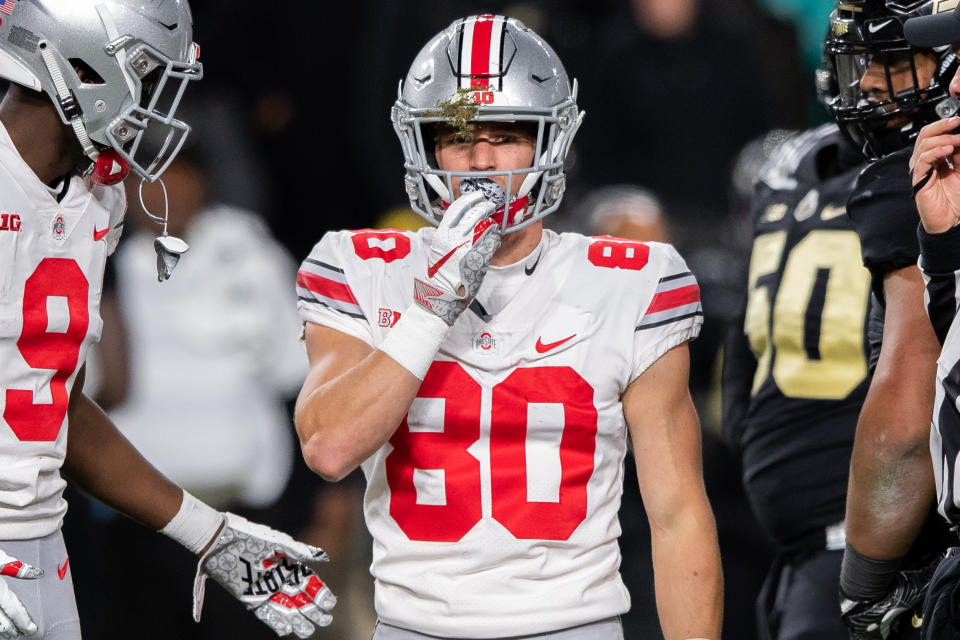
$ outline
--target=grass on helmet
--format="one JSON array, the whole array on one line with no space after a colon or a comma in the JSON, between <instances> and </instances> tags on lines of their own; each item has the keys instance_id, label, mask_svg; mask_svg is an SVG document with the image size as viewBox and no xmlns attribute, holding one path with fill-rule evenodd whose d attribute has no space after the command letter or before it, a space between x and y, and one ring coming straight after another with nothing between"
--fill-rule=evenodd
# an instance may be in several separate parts
<instances>
[{"instance_id":1,"label":"grass on helmet","mask_svg":"<svg viewBox=\"0 0 960 640\"><path fill-rule=\"evenodd\" d=\"M457 143L470 143L474 140L475 121L480 109L475 100L474 91L470 89L458 88L455 96L445 101L437 101L436 110L427 112L425 116L443 118L452 129Z\"/></svg>"}]
</instances>

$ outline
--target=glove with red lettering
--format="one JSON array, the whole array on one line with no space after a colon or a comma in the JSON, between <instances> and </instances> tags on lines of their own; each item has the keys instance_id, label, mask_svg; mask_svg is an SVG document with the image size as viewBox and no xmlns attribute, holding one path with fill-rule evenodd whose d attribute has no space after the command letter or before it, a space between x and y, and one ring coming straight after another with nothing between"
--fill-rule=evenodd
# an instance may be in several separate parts
<instances>
[{"instance_id":1,"label":"glove with red lettering","mask_svg":"<svg viewBox=\"0 0 960 640\"><path fill-rule=\"evenodd\" d=\"M487 200L482 191L473 191L457 199L446 211L434 235L428 255L426 280L415 279L414 297L416 302L452 326L479 290L491 260L501 242L499 226L489 217L496 207L495 203Z\"/></svg>"},{"instance_id":2,"label":"glove with red lettering","mask_svg":"<svg viewBox=\"0 0 960 640\"><path fill-rule=\"evenodd\" d=\"M0 577L0 638L9 639L19 638L34 635L38 630L37 626L18 597L14 593L4 579ZM0 550L0 575L15 579L27 579L31 580L40 578L45 574L42 570L20 561Z\"/></svg>"},{"instance_id":3,"label":"glove with red lettering","mask_svg":"<svg viewBox=\"0 0 960 640\"><path fill-rule=\"evenodd\" d=\"M296 541L286 534L247 520L232 513L225 513L225 524L216 539L200 560L194 588L194 619L199 622L207 576L212 577L280 636L294 634L305 639L315 633L315 628L329 625L332 620L331 610L338 600L314 572L313 567L329 559L322 549Z\"/></svg>"}]
</instances>

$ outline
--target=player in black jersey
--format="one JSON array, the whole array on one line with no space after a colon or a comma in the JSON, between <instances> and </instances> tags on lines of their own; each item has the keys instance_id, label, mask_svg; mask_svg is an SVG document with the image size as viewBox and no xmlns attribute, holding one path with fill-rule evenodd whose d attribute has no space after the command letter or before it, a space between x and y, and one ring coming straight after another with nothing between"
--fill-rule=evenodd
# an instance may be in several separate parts
<instances>
[{"instance_id":1,"label":"player in black jersey","mask_svg":"<svg viewBox=\"0 0 960 640\"><path fill-rule=\"evenodd\" d=\"M911 47L902 34L905 19L930 11L935 1L841 0L831 20L830 45L841 89L833 111L845 134L875 160L859 177L846 207L861 239L864 266L870 270L877 311L871 332L882 337L873 378L858 422L851 462L846 509L846 547L841 575L841 609L854 638L887 638L889 626L919 627L924 585L948 539L933 513L934 481L928 450L930 416L934 398L934 378L939 345L923 310L924 285L916 262L919 252L915 234L918 217L911 196L908 163L912 142L923 125L937 118L936 109L947 96L945 87L957 64L949 48L929 49Z\"/></svg>"},{"instance_id":2,"label":"player in black jersey","mask_svg":"<svg viewBox=\"0 0 960 640\"><path fill-rule=\"evenodd\" d=\"M773 153L760 173L751 203L754 237L744 312L728 336L724 361L724 436L741 453L744 487L759 520L779 549L758 601L759 636L765 640L830 639L845 640L848 636L837 610L836 591L843 551L843 521L849 461L857 419L868 385L866 326L869 302L869 274L860 263L860 243L845 212L846 199L865 161L833 124L802 132L786 140Z\"/></svg>"},{"instance_id":3,"label":"player in black jersey","mask_svg":"<svg viewBox=\"0 0 960 640\"><path fill-rule=\"evenodd\" d=\"M958 279L960 272L960 178L955 169L960 158L960 119L952 107L941 112L944 119L925 126L918 136L910 161L912 190L922 222L918 230L921 252L920 264L926 282L928 314L937 337L943 345L937 372L937 388L930 445L936 481L938 511L955 529L960 523L960 503L957 486L957 463L960 457L960 334L958 327ZM960 637L960 618L957 613L957 604L960 600L960 549L954 547L939 565L931 581L924 609L924 638L928 640ZM919 46L953 45L955 51L960 43L960 13L945 2L933 9L935 15L911 20L905 27L906 36ZM960 98L960 73L956 73L949 86L953 98Z\"/></svg>"}]
</instances>

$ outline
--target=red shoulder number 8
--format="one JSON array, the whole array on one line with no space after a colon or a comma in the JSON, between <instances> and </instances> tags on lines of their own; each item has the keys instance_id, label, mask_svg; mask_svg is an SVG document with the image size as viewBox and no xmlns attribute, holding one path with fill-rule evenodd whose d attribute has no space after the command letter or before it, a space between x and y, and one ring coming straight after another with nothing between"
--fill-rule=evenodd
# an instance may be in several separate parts
<instances>
[{"instance_id":1,"label":"red shoulder number 8","mask_svg":"<svg viewBox=\"0 0 960 640\"><path fill-rule=\"evenodd\" d=\"M353 233L352 239L356 255L365 261L376 258L382 259L386 263L405 258L411 251L411 244L410 239L404 232L389 230L363 230Z\"/></svg>"},{"instance_id":2,"label":"red shoulder number 8","mask_svg":"<svg viewBox=\"0 0 960 640\"><path fill-rule=\"evenodd\" d=\"M649 261L649 246L641 242L624 240L610 237L597 237L595 242L590 244L588 252L588 259L594 266L606 268L616 268L634 270L642 270Z\"/></svg>"}]
</instances>

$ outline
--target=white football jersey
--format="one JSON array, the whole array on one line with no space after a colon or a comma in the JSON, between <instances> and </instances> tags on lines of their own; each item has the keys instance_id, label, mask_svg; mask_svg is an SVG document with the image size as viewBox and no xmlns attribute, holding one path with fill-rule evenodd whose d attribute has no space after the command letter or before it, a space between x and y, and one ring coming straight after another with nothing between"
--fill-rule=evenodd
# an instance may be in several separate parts
<instances>
[{"instance_id":1,"label":"white football jersey","mask_svg":"<svg viewBox=\"0 0 960 640\"><path fill-rule=\"evenodd\" d=\"M4 127L0 128L0 315L0 540L39 538L58 530L67 506L61 495L65 484L59 473L67 448L67 407L73 383L91 345L99 340L102 326L99 309L105 260L119 241L126 201L122 187L97 187L76 175L58 192L44 185L19 155Z\"/></svg>"},{"instance_id":2,"label":"white football jersey","mask_svg":"<svg viewBox=\"0 0 960 640\"><path fill-rule=\"evenodd\" d=\"M522 263L489 271L473 305L462 314L446 338L407 415L387 444L361 465L366 476L365 517L374 540L372 572L376 580L376 609L385 623L444 637L495 638L552 631L619 615L629 610L629 595L619 575L618 521L627 433L620 397L630 383L666 351L697 335L702 319L698 285L672 246L544 231L539 247ZM297 281L301 319L351 334L376 348L413 300L414 278L425 279L433 227L414 233L389 230L327 233L302 265Z\"/></svg>"}]
</instances>

